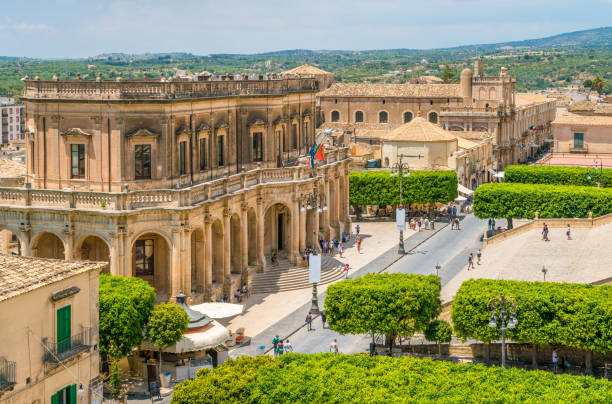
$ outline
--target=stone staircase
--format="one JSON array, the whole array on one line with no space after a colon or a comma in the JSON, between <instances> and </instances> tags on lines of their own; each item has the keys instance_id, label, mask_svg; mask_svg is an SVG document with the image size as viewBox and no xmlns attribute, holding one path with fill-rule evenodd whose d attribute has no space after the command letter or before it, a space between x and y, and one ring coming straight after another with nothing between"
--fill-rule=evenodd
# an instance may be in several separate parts
<instances>
[{"instance_id":1,"label":"stone staircase","mask_svg":"<svg viewBox=\"0 0 612 404\"><path fill-rule=\"evenodd\" d=\"M312 284L309 281L309 270L307 266L296 266L287 259L279 257L279 265L274 267L268 259L265 272L253 274L251 282L251 294L266 294L300 289L311 288ZM318 285L331 283L342 278L344 275L343 270L344 266L340 261L328 256L322 256L321 269L321 281Z\"/></svg>"}]
</instances>

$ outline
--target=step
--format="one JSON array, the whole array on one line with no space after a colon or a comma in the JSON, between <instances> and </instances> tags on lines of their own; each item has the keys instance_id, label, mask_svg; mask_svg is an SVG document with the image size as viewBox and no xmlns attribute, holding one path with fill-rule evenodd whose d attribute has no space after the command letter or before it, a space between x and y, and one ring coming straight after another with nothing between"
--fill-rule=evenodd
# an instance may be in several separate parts
<instances>
[{"instance_id":1,"label":"step","mask_svg":"<svg viewBox=\"0 0 612 404\"><path fill-rule=\"evenodd\" d=\"M276 281L272 281L264 283L251 284L251 289L264 289L270 287L278 287L292 285L299 285L310 284L308 277L297 279L289 279ZM321 283L324 283L331 279L335 279L339 278L343 276L343 272L338 272L321 277Z\"/></svg>"},{"instance_id":2,"label":"step","mask_svg":"<svg viewBox=\"0 0 612 404\"><path fill-rule=\"evenodd\" d=\"M308 278L310 273L306 272L293 272L291 273L286 273L277 275L273 274L269 274L261 276L253 277L250 284L256 284L269 282L279 280L286 280ZM335 272L341 273L343 272L342 268L336 268L320 272L323 278L329 274L337 273Z\"/></svg>"},{"instance_id":3,"label":"step","mask_svg":"<svg viewBox=\"0 0 612 404\"><path fill-rule=\"evenodd\" d=\"M271 282L265 285L252 285L252 293L256 294L259 293L272 293L276 292L310 288L312 285L308 280L308 278L304 278L301 282L283 282L281 283ZM338 272L322 278L320 284L318 285L331 283L338 280L342 279L344 275L342 271L338 271Z\"/></svg>"}]
</instances>

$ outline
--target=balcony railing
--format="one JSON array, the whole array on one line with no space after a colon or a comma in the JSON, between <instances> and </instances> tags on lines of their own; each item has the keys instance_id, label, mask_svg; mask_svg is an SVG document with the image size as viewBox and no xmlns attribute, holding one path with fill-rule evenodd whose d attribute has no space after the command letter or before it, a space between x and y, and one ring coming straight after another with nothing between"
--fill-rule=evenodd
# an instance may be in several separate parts
<instances>
[{"instance_id":1,"label":"balcony railing","mask_svg":"<svg viewBox=\"0 0 612 404\"><path fill-rule=\"evenodd\" d=\"M162 189L140 190L125 192L100 192L42 189L12 188L0 188L0 205L87 209L102 210L131 210L150 207L167 208L192 206L201 202L214 200L220 197L258 185L272 183L298 181L304 181L311 178L311 166L295 166L280 168L259 168L206 182L183 189ZM348 147L343 147L326 153L325 165L335 163L350 158Z\"/></svg>"},{"instance_id":2,"label":"balcony railing","mask_svg":"<svg viewBox=\"0 0 612 404\"><path fill-rule=\"evenodd\" d=\"M48 340L44 342L45 348L45 352L43 356L43 363L58 363L66 360L84 351L88 350L91 345L91 328L85 326L80 333L75 334L70 337L63 340L57 341Z\"/></svg>"},{"instance_id":3,"label":"balcony railing","mask_svg":"<svg viewBox=\"0 0 612 404\"><path fill-rule=\"evenodd\" d=\"M0 392L1 392L10 388L16 384L16 363L2 359L0 359Z\"/></svg>"}]
</instances>

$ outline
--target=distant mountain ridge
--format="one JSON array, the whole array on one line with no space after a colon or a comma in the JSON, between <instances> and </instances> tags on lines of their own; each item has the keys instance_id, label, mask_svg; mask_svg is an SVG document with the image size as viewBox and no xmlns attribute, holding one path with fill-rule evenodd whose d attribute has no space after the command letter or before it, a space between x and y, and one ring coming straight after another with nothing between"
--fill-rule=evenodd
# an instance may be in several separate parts
<instances>
[{"instance_id":1,"label":"distant mountain ridge","mask_svg":"<svg viewBox=\"0 0 612 404\"><path fill-rule=\"evenodd\" d=\"M498 48L507 46L514 47L534 47L539 48L543 47L564 46L612 46L612 27L603 27L593 29L570 32L542 38L507 42L484 45L480 45L494 48Z\"/></svg>"}]
</instances>

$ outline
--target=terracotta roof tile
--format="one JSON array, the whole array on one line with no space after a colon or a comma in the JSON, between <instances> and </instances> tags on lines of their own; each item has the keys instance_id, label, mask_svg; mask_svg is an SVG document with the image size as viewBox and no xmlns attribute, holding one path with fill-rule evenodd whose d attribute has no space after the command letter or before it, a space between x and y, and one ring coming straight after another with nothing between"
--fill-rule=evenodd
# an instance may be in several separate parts
<instances>
[{"instance_id":1,"label":"terracotta roof tile","mask_svg":"<svg viewBox=\"0 0 612 404\"><path fill-rule=\"evenodd\" d=\"M10 159L4 158L0 158L0 178L12 178L24 176L26 173L25 164L14 161Z\"/></svg>"},{"instance_id":2,"label":"terracotta roof tile","mask_svg":"<svg viewBox=\"0 0 612 404\"><path fill-rule=\"evenodd\" d=\"M319 97L368 97L401 98L405 97L416 98L438 98L461 97L459 84L382 84L360 83L334 83L331 87L319 93Z\"/></svg>"},{"instance_id":3,"label":"terracotta roof tile","mask_svg":"<svg viewBox=\"0 0 612 404\"><path fill-rule=\"evenodd\" d=\"M421 117L417 117L410 122L405 124L390 132L382 136L383 141L400 142L445 142L456 141L457 137L435 124L429 122Z\"/></svg>"},{"instance_id":4,"label":"terracotta roof tile","mask_svg":"<svg viewBox=\"0 0 612 404\"><path fill-rule=\"evenodd\" d=\"M30 257L25 257L0 254L0 301L31 291L78 274L94 270L101 271L108 263L84 261L68 261L49 259Z\"/></svg>"},{"instance_id":5,"label":"terracotta roof tile","mask_svg":"<svg viewBox=\"0 0 612 404\"><path fill-rule=\"evenodd\" d=\"M280 73L284 75L287 74L289 75L292 74L317 75L322 75L324 74L331 75L332 73L323 70L313 66L311 65L305 64L289 70Z\"/></svg>"},{"instance_id":6,"label":"terracotta roof tile","mask_svg":"<svg viewBox=\"0 0 612 404\"><path fill-rule=\"evenodd\" d=\"M608 115L581 115L568 112L557 116L553 122L553 124L568 124L573 125L596 126L608 126L612 127L612 116Z\"/></svg>"}]
</instances>

